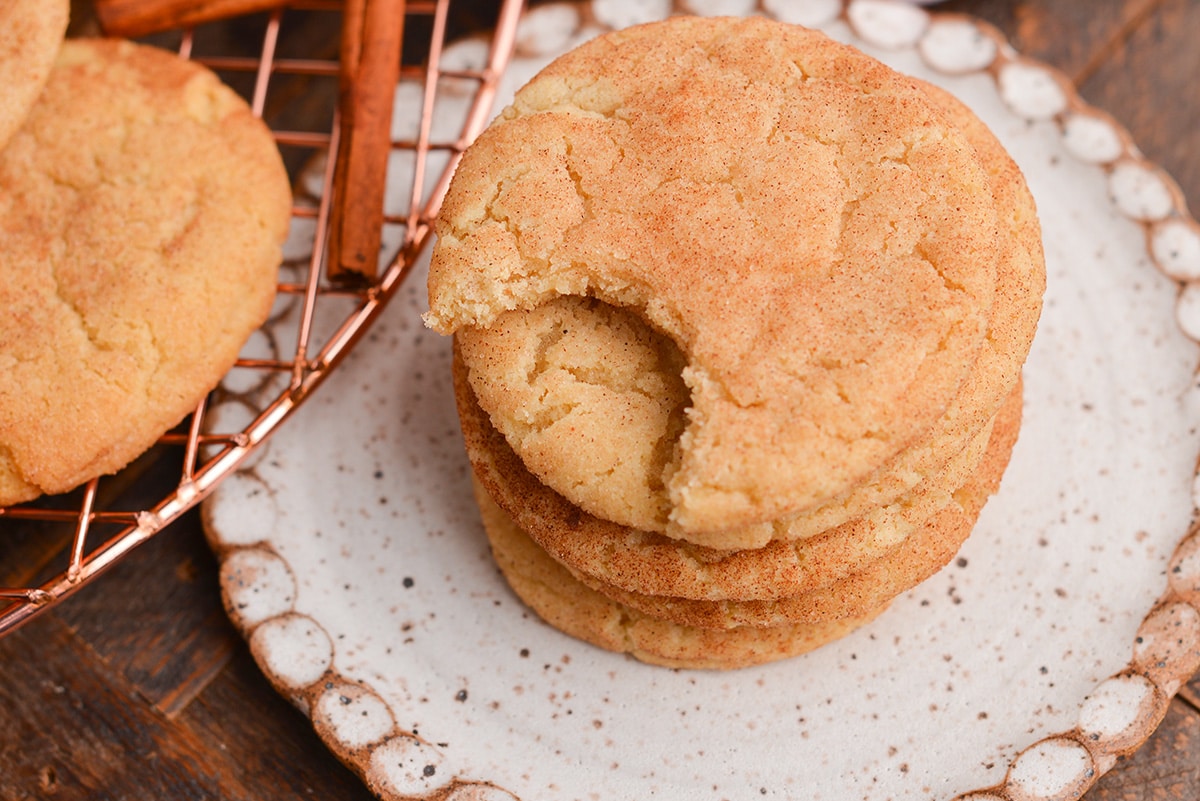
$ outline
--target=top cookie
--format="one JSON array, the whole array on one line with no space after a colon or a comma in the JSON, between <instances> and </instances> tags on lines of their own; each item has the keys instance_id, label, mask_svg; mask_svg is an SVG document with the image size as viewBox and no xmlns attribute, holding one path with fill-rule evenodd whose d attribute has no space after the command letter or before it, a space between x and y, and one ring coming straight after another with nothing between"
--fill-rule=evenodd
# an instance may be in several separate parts
<instances>
[{"instance_id":1,"label":"top cookie","mask_svg":"<svg viewBox=\"0 0 1200 801\"><path fill-rule=\"evenodd\" d=\"M93 477L119 469L190 412L233 363L243 343L268 315L275 295L280 249L290 218L290 184L271 133L239 97L202 66L157 49L114 40L66 41L42 95L0 159L0 318L0 505L69 489Z\"/></svg>"},{"instance_id":2,"label":"top cookie","mask_svg":"<svg viewBox=\"0 0 1200 801\"><path fill-rule=\"evenodd\" d=\"M0 150L20 126L45 84L65 34L69 17L69 0L7 0L0 7Z\"/></svg>"},{"instance_id":3,"label":"top cookie","mask_svg":"<svg viewBox=\"0 0 1200 801\"><path fill-rule=\"evenodd\" d=\"M688 364L682 375L691 393L687 424L667 479L672 523L687 531L720 530L772 520L838 496L923 435L955 395L980 346L994 293L998 226L987 177L963 136L945 121L911 80L823 34L756 18L738 20L680 17L599 37L556 61L529 83L462 159L442 211L430 275L428 324L442 332L489 324L506 309L530 309L557 295L590 295L634 310L677 344Z\"/></svg>"},{"instance_id":4,"label":"top cookie","mask_svg":"<svg viewBox=\"0 0 1200 801\"><path fill-rule=\"evenodd\" d=\"M487 328L465 327L455 339L475 397L530 472L587 513L625 526L676 535L667 524L661 478L688 399L671 342L648 329L635 314L590 299L562 296L529 311L505 311ZM1018 167L993 134L967 107L943 90L922 83L926 94L967 137L991 178L993 198L1004 234L988 333L964 384L928 437L903 452L845 496L769 525L708 534L699 543L718 548L759 548L770 539L805 539L892 505L916 487L947 478L947 464L980 435L1016 383L1036 329L1046 277L1035 205Z\"/></svg>"}]
</instances>

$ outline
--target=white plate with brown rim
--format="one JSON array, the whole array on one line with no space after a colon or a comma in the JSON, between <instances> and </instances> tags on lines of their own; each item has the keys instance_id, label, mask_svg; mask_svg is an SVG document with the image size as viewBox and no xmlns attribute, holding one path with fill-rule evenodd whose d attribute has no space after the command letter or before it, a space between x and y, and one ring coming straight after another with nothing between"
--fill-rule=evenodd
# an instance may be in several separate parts
<instances>
[{"instance_id":1,"label":"white plate with brown rim","mask_svg":"<svg viewBox=\"0 0 1200 801\"><path fill-rule=\"evenodd\" d=\"M492 564L473 501L452 402L448 342L421 327L425 279L418 270L325 388L204 504L206 528L221 562L221 587L228 611L270 682L308 715L324 742L382 798L534 799L1014 799L1044 801L1075 798L1152 732L1180 684L1200 665L1200 539L1189 534L1200 430L1194 373L1200 351L1200 233L1171 178L1144 160L1117 122L1083 103L1055 71L1019 55L985 23L884 0L595 0L539 6L524 17L502 100L552 57L596 33L672 13L762 13L816 27L958 95L994 130L1026 172L1043 224L1048 274L1045 311L1025 373L1026 416L1009 472L957 560L861 630L812 654L730 673L664 670L581 644L544 625L512 595ZM236 419L269 392L234 372L211 419ZM249 349L263 356L295 326L294 308L284 305ZM470 39L449 47L443 67L473 65L484 50ZM459 113L451 78L434 120L452 130ZM420 96L419 87L399 88L398 132Z\"/></svg>"}]
</instances>

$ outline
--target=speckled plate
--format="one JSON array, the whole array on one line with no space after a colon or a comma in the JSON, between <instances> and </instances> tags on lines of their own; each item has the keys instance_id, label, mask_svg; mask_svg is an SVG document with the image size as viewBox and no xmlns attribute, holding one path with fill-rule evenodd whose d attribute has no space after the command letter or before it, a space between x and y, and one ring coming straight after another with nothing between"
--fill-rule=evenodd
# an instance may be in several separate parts
<instances>
[{"instance_id":1,"label":"speckled plate","mask_svg":"<svg viewBox=\"0 0 1200 801\"><path fill-rule=\"evenodd\" d=\"M1118 124L1082 103L1058 74L1017 54L982 22L885 1L690 0L686 9L699 13L762 13L821 27L906 71L946 87L969 103L1003 140L1026 172L1043 216L1049 280L1043 320L1026 371L1026 420L1009 472L957 561L854 635L801 658L729 674L664 670L583 645L543 625L511 595L491 562L471 496L451 395L448 342L423 329L424 277L416 273L329 384L203 507L228 610L270 681L308 715L322 738L381 798L524 799L1001 799L1024 801L1074 798L1153 731L1175 691L1200 663L1200 540L1188 536L1200 435L1194 381L1200 318L1200 229L1186 213L1175 183L1141 157ZM597 0L539 7L524 20L507 92L555 54L602 29L652 19L672 11L669 0ZM218 408L233 419L253 408L263 388L234 375ZM294 310L283 305L254 348L265 355L296 326ZM447 50L448 67L480 58L469 40ZM457 113L452 90L436 112L448 121ZM420 92L401 86L401 107Z\"/></svg>"}]
</instances>

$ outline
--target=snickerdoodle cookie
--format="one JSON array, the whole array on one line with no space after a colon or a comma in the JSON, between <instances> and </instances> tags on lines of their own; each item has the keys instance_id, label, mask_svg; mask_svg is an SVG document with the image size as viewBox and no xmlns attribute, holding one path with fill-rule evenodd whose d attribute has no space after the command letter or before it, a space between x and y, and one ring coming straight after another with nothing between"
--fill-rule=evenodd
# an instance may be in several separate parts
<instances>
[{"instance_id":1,"label":"snickerdoodle cookie","mask_svg":"<svg viewBox=\"0 0 1200 801\"><path fill-rule=\"evenodd\" d=\"M621 588L576 572L576 578L615 601L654 618L690 626L721 629L805 623L813 624L865 614L933 575L952 559L972 530L987 500L997 491L1019 433L1022 411L1022 395L1019 384L997 415L983 460L946 505L931 515L899 547L893 548L850 574L820 588L805 593L766 600L740 601L708 601L656 596Z\"/></svg>"},{"instance_id":2,"label":"snickerdoodle cookie","mask_svg":"<svg viewBox=\"0 0 1200 801\"><path fill-rule=\"evenodd\" d=\"M478 504L496 563L514 592L550 625L581 640L608 650L627 653L643 662L674 668L713 669L734 669L791 657L814 649L843 636L870 621L886 608L887 603L862 615L814 624L784 624L772 627L745 627L717 630L681 625L654 618L622 605L582 584L534 543L489 497L485 490L477 489Z\"/></svg>"},{"instance_id":3,"label":"snickerdoodle cookie","mask_svg":"<svg viewBox=\"0 0 1200 801\"><path fill-rule=\"evenodd\" d=\"M587 297L561 296L528 311L505 312L488 328L466 327L455 336L477 400L532 474L582 509L620 524L649 531L664 531L667 521L666 473L675 456L676 443L684 427L688 393L682 377L684 359L671 340L653 331L636 313Z\"/></svg>"},{"instance_id":4,"label":"snickerdoodle cookie","mask_svg":"<svg viewBox=\"0 0 1200 801\"><path fill-rule=\"evenodd\" d=\"M94 476L118 470L189 413L232 365L242 344L267 316L275 295L280 249L290 216L290 184L270 132L239 97L206 68L157 49L114 40L67 40L39 99L0 157L0 368L0 505L70 489Z\"/></svg>"},{"instance_id":5,"label":"snickerdoodle cookie","mask_svg":"<svg viewBox=\"0 0 1200 801\"><path fill-rule=\"evenodd\" d=\"M672 341L652 329L631 310L619 310L593 299L557 298L529 311L505 311L487 328L467 326L456 335L479 402L533 474L589 513L635 528L689 538L669 524L664 475L672 463L674 443L683 424L688 391L676 371L680 357ZM966 135L987 171L1004 232L987 338L961 390L927 437L904 450L866 481L818 507L768 524L706 534L702 541L719 548L760 547L772 539L796 539L815 535L899 501L931 476L944 472L948 460L974 438L1014 385L1036 329L1046 276L1034 203L1018 168L995 137L961 102L934 86L922 85L932 101Z\"/></svg>"},{"instance_id":6,"label":"snickerdoodle cookie","mask_svg":"<svg viewBox=\"0 0 1200 801\"><path fill-rule=\"evenodd\" d=\"M703 600L766 600L816 591L867 567L881 557L903 547L907 537L953 499L953 495L970 476L983 457L990 428L956 462L953 475L933 477L935 487L814 536L796 540L777 539L760 548L728 550L713 549L615 523L587 513L535 478L475 401L461 358L455 360L453 373L459 416L466 449L477 480L525 533L571 571L635 593Z\"/></svg>"},{"instance_id":7,"label":"snickerdoodle cookie","mask_svg":"<svg viewBox=\"0 0 1200 801\"><path fill-rule=\"evenodd\" d=\"M531 309L559 295L589 295L636 312L675 343L687 364L681 373L690 393L686 424L663 477L671 524L690 538L773 521L839 497L923 438L957 395L983 343L993 302L999 246L990 180L965 137L934 107L918 84L855 50L814 32L761 19L708 19L684 17L601 36L556 61L518 93L515 101L464 156L442 210L430 278L429 324L443 333L492 324L505 310Z\"/></svg>"},{"instance_id":8,"label":"snickerdoodle cookie","mask_svg":"<svg viewBox=\"0 0 1200 801\"><path fill-rule=\"evenodd\" d=\"M20 126L45 85L67 28L70 6L69 0L6 0L0 7L0 150Z\"/></svg>"}]
</instances>

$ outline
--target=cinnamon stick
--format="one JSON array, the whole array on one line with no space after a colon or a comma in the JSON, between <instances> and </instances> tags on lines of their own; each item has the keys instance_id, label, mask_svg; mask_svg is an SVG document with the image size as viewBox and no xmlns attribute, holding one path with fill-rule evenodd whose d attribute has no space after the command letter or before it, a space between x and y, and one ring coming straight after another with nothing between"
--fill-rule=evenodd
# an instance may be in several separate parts
<instances>
[{"instance_id":1,"label":"cinnamon stick","mask_svg":"<svg viewBox=\"0 0 1200 801\"><path fill-rule=\"evenodd\" d=\"M381 234L394 93L399 76L405 0L346 0L344 7L341 52L339 144L334 176L334 200L329 232L330 245L327 272L331 280L359 278L372 281L377 275Z\"/></svg>"},{"instance_id":2,"label":"cinnamon stick","mask_svg":"<svg viewBox=\"0 0 1200 801\"><path fill-rule=\"evenodd\" d=\"M219 19L278 8L286 4L286 0L94 0L95 13L102 29L109 36L135 37L174 28L191 26Z\"/></svg>"}]
</instances>

